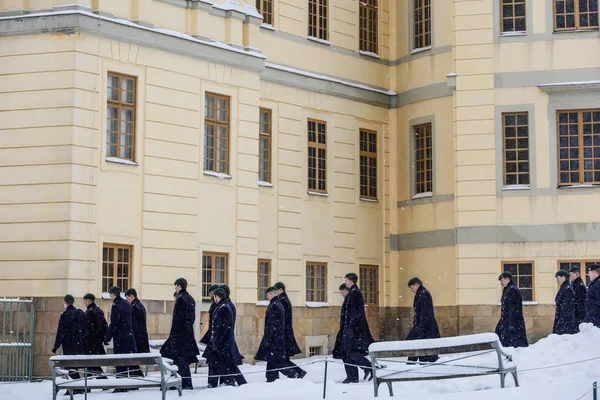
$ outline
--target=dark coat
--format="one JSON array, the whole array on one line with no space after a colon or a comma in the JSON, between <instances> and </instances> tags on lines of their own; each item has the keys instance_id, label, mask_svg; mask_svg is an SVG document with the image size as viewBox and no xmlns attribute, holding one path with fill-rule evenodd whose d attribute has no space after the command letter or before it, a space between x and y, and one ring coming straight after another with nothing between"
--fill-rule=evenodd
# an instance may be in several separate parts
<instances>
[{"instance_id":1,"label":"dark coat","mask_svg":"<svg viewBox=\"0 0 600 400\"><path fill-rule=\"evenodd\" d=\"M343 302L341 309L340 321L340 325L339 330L337 334L335 344L332 353L333 358L338 359L342 359L344 355L342 343L343 331L345 320L345 315L346 307L348 299L348 296L346 295Z\"/></svg>"},{"instance_id":2,"label":"dark coat","mask_svg":"<svg viewBox=\"0 0 600 400\"><path fill-rule=\"evenodd\" d=\"M562 334L574 334L578 332L578 329L576 324L574 311L575 309L575 299L573 290L568 281L565 281L560 287L555 299L556 306L556 310L554 322L553 333L561 335Z\"/></svg>"},{"instance_id":3,"label":"dark coat","mask_svg":"<svg viewBox=\"0 0 600 400\"><path fill-rule=\"evenodd\" d=\"M213 301L210 306L208 313L209 314L208 325L208 329L201 339L200 342L206 344L208 344L210 341L212 329L212 321L214 310L217 304Z\"/></svg>"},{"instance_id":4,"label":"dark coat","mask_svg":"<svg viewBox=\"0 0 600 400\"><path fill-rule=\"evenodd\" d=\"M577 326L584 321L586 312L585 307L587 293L587 289L581 277L574 279L571 285L574 292L575 304L575 318Z\"/></svg>"},{"instance_id":5,"label":"dark coat","mask_svg":"<svg viewBox=\"0 0 600 400\"><path fill-rule=\"evenodd\" d=\"M144 306L139 299L135 298L131 304L133 309L133 330L138 354L139 353L149 353L150 351L149 340L147 328L147 323L146 310Z\"/></svg>"},{"instance_id":6,"label":"dark coat","mask_svg":"<svg viewBox=\"0 0 600 400\"><path fill-rule=\"evenodd\" d=\"M285 335L285 310L278 297L277 295L271 299L265 315L265 321L264 334L257 353L255 359L262 361L277 362L284 362L287 358L287 353Z\"/></svg>"},{"instance_id":7,"label":"dark coat","mask_svg":"<svg viewBox=\"0 0 600 400\"><path fill-rule=\"evenodd\" d=\"M69 305L60 316L58 328L54 345L54 349L57 349L62 346L62 353L65 355L80 355L84 353L83 331L85 323L85 315L82 310L76 309L73 305Z\"/></svg>"},{"instance_id":8,"label":"dark coat","mask_svg":"<svg viewBox=\"0 0 600 400\"><path fill-rule=\"evenodd\" d=\"M590 283L587 294L585 305L586 314L585 315L584 322L588 323L592 323L595 327L600 327L600 276Z\"/></svg>"},{"instance_id":9,"label":"dark coat","mask_svg":"<svg viewBox=\"0 0 600 400\"><path fill-rule=\"evenodd\" d=\"M228 342L231 347L231 354L233 354L233 360L237 366L243 364L242 360L245 358L241 354L235 340L235 330L236 318L237 312L235 304L232 302L230 298L226 298L225 303L231 312L232 316L232 339Z\"/></svg>"},{"instance_id":10,"label":"dark coat","mask_svg":"<svg viewBox=\"0 0 600 400\"><path fill-rule=\"evenodd\" d=\"M436 338L440 338L440 334L434 311L433 301L430 293L424 286L420 286L415 294L413 302L414 314L413 326L411 330L407 335L406 340L432 339Z\"/></svg>"},{"instance_id":11,"label":"dark coat","mask_svg":"<svg viewBox=\"0 0 600 400\"><path fill-rule=\"evenodd\" d=\"M284 292L278 296L283 307L285 312L285 327L286 345L286 349L288 357L294 357L292 356L302 353L296 341L293 329L293 312L291 303L287 295L288 294Z\"/></svg>"},{"instance_id":12,"label":"dark coat","mask_svg":"<svg viewBox=\"0 0 600 400\"><path fill-rule=\"evenodd\" d=\"M161 347L160 352L162 356L175 360L181 358L190 363L197 361L197 356L199 353L198 346L194 336L195 308L195 299L186 291L181 290L174 305L172 323L169 337Z\"/></svg>"},{"instance_id":13,"label":"dark coat","mask_svg":"<svg viewBox=\"0 0 600 400\"><path fill-rule=\"evenodd\" d=\"M501 317L494 332L499 336L501 344L505 347L528 347L525 323L523 315L522 295L520 291L513 281L510 281L506 288L503 289L501 304Z\"/></svg>"},{"instance_id":14,"label":"dark coat","mask_svg":"<svg viewBox=\"0 0 600 400\"><path fill-rule=\"evenodd\" d=\"M112 338L114 347L113 354L121 354L136 353L137 349L133 332L133 323L132 319L133 309L131 305L124 299L120 297L116 297L111 308L110 324L105 335L105 343L109 343Z\"/></svg>"},{"instance_id":15,"label":"dark coat","mask_svg":"<svg viewBox=\"0 0 600 400\"><path fill-rule=\"evenodd\" d=\"M108 324L105 318L103 310L94 303L91 303L87 308L85 315L84 343L85 353L91 355L99 355L106 354L103 344L105 335L108 328Z\"/></svg>"},{"instance_id":16,"label":"dark coat","mask_svg":"<svg viewBox=\"0 0 600 400\"><path fill-rule=\"evenodd\" d=\"M236 358L231 343L234 339L233 314L230 307L228 306L227 299L221 299L214 309L213 316L211 338L203 354L208 363L222 363L228 361L232 361Z\"/></svg>"},{"instance_id":17,"label":"dark coat","mask_svg":"<svg viewBox=\"0 0 600 400\"><path fill-rule=\"evenodd\" d=\"M368 347L374 341L369 329L368 323L366 318L364 300L362 293L357 285L353 285L349 290L344 312L344 322L342 334L342 347L344 354L353 353L359 353L364 355L368 355Z\"/></svg>"}]
</instances>

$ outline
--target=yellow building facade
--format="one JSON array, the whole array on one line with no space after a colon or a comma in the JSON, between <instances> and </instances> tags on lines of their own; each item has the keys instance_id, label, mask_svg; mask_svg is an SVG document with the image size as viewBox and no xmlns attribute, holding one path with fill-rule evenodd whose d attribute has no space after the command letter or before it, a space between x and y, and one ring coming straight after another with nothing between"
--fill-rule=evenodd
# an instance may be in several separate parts
<instances>
[{"instance_id":1,"label":"yellow building facade","mask_svg":"<svg viewBox=\"0 0 600 400\"><path fill-rule=\"evenodd\" d=\"M411 324L412 296L405 282L417 274L432 293L443 336L492 330L498 318L501 292L497 277L506 268L513 272L526 300L525 311L530 340L551 332L556 270L600 259L600 229L594 205L600 198L600 62L597 0L565 9L559 0L237 0L0 0L0 295L36 298L36 358L48 356L65 292L80 298L89 291L100 297L110 286L135 287L147 310L150 338L164 338L169 332L174 280L186 276L203 322L209 305L206 290L211 283L228 283L238 308L237 341L247 360L252 360L262 332L265 287L283 280L294 306L295 328L304 355L327 353L333 348L342 298L336 291L346 272L358 272L375 338L403 338ZM107 312L110 306L106 299L99 301Z\"/></svg>"}]
</instances>

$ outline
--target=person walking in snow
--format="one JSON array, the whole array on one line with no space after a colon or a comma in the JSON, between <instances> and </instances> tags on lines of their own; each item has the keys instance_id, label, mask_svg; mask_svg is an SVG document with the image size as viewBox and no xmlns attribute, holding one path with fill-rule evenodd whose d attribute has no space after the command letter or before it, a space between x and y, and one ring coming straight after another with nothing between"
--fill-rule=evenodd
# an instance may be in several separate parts
<instances>
[{"instance_id":1,"label":"person walking in snow","mask_svg":"<svg viewBox=\"0 0 600 400\"><path fill-rule=\"evenodd\" d=\"M297 366L297 365L289 359L293 356L302 353L296 341L293 329L293 310L292 305L286 292L286 285L282 282L278 282L274 285L278 290L278 294L279 300L285 311L285 334L287 358L285 363L287 367L294 367L293 370L298 374L298 378L302 379L306 375L306 371Z\"/></svg>"},{"instance_id":2,"label":"person walking in snow","mask_svg":"<svg viewBox=\"0 0 600 400\"><path fill-rule=\"evenodd\" d=\"M358 372L356 365L367 368L368 374L372 376L372 363L365 357L368 353L368 347L374 341L370 331L366 317L365 310L364 299L361 291L357 285L358 277L355 273L348 273L345 277L345 282L348 289L348 293L345 298L345 306L343 307L342 344L342 357L347 377L342 383L356 383L359 381Z\"/></svg>"},{"instance_id":3,"label":"person walking in snow","mask_svg":"<svg viewBox=\"0 0 600 400\"><path fill-rule=\"evenodd\" d=\"M216 303L213 296L215 290L219 288L219 286L214 284L208 287L208 295L212 301L208 313L208 329L200 340L200 342L206 345L210 344L212 329L212 322L214 311L216 307ZM211 366L209 363L208 370L208 387L212 388L218 386L218 378L214 376L214 371L211 370Z\"/></svg>"},{"instance_id":4,"label":"person walking in snow","mask_svg":"<svg viewBox=\"0 0 600 400\"><path fill-rule=\"evenodd\" d=\"M415 295L413 300L414 316L413 326L407 335L406 340L415 340L440 338L439 328L435 316L433 302L431 294L423 285L421 280L417 277L413 277L408 282L408 286ZM407 358L409 362L418 362L434 363L440 358L436 355L412 357Z\"/></svg>"},{"instance_id":5,"label":"person walking in snow","mask_svg":"<svg viewBox=\"0 0 600 400\"><path fill-rule=\"evenodd\" d=\"M228 342L232 348L233 360L236 366L242 365L244 357L243 357L235 340L235 327L237 314L237 310L235 304L231 299L230 294L230 289L228 285L224 284L219 287L224 290L226 295L225 300L227 306L232 313L232 339ZM240 386L247 383L244 377L240 374L233 377L236 382Z\"/></svg>"},{"instance_id":6,"label":"person walking in snow","mask_svg":"<svg viewBox=\"0 0 600 400\"><path fill-rule=\"evenodd\" d=\"M570 268L569 273L570 280L572 288L574 293L575 305L575 318L577 327L581 323L582 323L585 317L585 306L587 291L587 289L580 275L580 267L576 265Z\"/></svg>"},{"instance_id":7,"label":"person walking in snow","mask_svg":"<svg viewBox=\"0 0 600 400\"><path fill-rule=\"evenodd\" d=\"M505 347L528 347L525 323L523 313L522 294L512 279L512 274L508 271L504 271L498 278L503 288L503 292L501 302L501 316L494 332L499 336L501 344Z\"/></svg>"},{"instance_id":8,"label":"person walking in snow","mask_svg":"<svg viewBox=\"0 0 600 400\"><path fill-rule=\"evenodd\" d=\"M255 359L261 361L266 361L266 376L267 382L273 382L279 378L279 372L291 379L298 378L298 373L292 369L280 369L286 367L287 356L285 324L285 311L278 296L278 289L273 286L266 289L266 294L269 304L265 314L265 318L264 333L257 353Z\"/></svg>"},{"instance_id":9,"label":"person walking in snow","mask_svg":"<svg viewBox=\"0 0 600 400\"><path fill-rule=\"evenodd\" d=\"M108 328L108 324L105 318L103 310L95 304L95 296L91 293L87 293L83 298L86 306L84 331L83 335L85 355L102 355L106 354L103 343L105 334ZM95 376L99 378L107 379L101 367L97 366L98 367L88 367L88 371L91 376Z\"/></svg>"},{"instance_id":10,"label":"person walking in snow","mask_svg":"<svg viewBox=\"0 0 600 400\"><path fill-rule=\"evenodd\" d=\"M585 323L591 323L595 326L600 328L600 264L593 264L588 267L588 272L591 282L588 289L585 306L586 313L584 320Z\"/></svg>"},{"instance_id":11,"label":"person walking in snow","mask_svg":"<svg viewBox=\"0 0 600 400\"><path fill-rule=\"evenodd\" d=\"M575 319L575 298L573 290L569 284L567 271L563 270L560 270L555 273L556 280L559 285L559 289L555 299L556 309L553 330L553 334L574 334L578 332L578 328Z\"/></svg>"},{"instance_id":12,"label":"person walking in snow","mask_svg":"<svg viewBox=\"0 0 600 400\"><path fill-rule=\"evenodd\" d=\"M343 296L344 300L341 309L340 324L340 328L337 334L332 355L334 359L342 359L343 357L342 345L341 341L342 339L343 323L345 319L345 315L344 313L346 302L347 295L349 292L348 288L345 283L344 283L339 286L339 293Z\"/></svg>"},{"instance_id":13,"label":"person walking in snow","mask_svg":"<svg viewBox=\"0 0 600 400\"><path fill-rule=\"evenodd\" d=\"M134 337L136 343L137 353L149 353L150 351L149 340L147 328L147 318L146 309L137 296L137 291L133 288L126 289L125 296L126 300L132 305L132 321ZM140 367L138 365L131 373L131 375L145 377Z\"/></svg>"}]
</instances>

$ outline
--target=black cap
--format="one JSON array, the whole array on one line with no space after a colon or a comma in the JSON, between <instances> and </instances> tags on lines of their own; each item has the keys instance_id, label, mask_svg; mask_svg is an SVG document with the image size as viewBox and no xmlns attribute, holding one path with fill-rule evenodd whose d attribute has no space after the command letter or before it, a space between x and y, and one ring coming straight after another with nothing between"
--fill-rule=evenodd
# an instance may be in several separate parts
<instances>
[{"instance_id":1,"label":"black cap","mask_svg":"<svg viewBox=\"0 0 600 400\"><path fill-rule=\"evenodd\" d=\"M587 266L588 273L590 271L591 271L595 270L600 269L600 264L594 264Z\"/></svg>"},{"instance_id":2,"label":"black cap","mask_svg":"<svg viewBox=\"0 0 600 400\"><path fill-rule=\"evenodd\" d=\"M555 277L560 277L558 276L564 277L568 277L568 272L565 270L561 270L563 269L556 271Z\"/></svg>"},{"instance_id":3,"label":"black cap","mask_svg":"<svg viewBox=\"0 0 600 400\"><path fill-rule=\"evenodd\" d=\"M504 271L499 275L498 280L501 280L503 278L508 278L512 280L512 273L508 271Z\"/></svg>"},{"instance_id":4,"label":"black cap","mask_svg":"<svg viewBox=\"0 0 600 400\"><path fill-rule=\"evenodd\" d=\"M83 299L88 300L95 301L95 295L91 293L88 293L83 296Z\"/></svg>"},{"instance_id":5,"label":"black cap","mask_svg":"<svg viewBox=\"0 0 600 400\"><path fill-rule=\"evenodd\" d=\"M349 279L355 283L358 282L358 277L356 273L350 272L352 273L347 273L345 276L346 279Z\"/></svg>"},{"instance_id":6,"label":"black cap","mask_svg":"<svg viewBox=\"0 0 600 400\"><path fill-rule=\"evenodd\" d=\"M268 287L265 291L265 294L270 292L273 291L279 291L277 290L279 289L274 286L270 286L272 287Z\"/></svg>"},{"instance_id":7,"label":"black cap","mask_svg":"<svg viewBox=\"0 0 600 400\"><path fill-rule=\"evenodd\" d=\"M218 286L220 285L212 284L214 285L210 285L208 289L208 293L213 292L220 287Z\"/></svg>"},{"instance_id":8,"label":"black cap","mask_svg":"<svg viewBox=\"0 0 600 400\"><path fill-rule=\"evenodd\" d=\"M284 291L285 293L286 288L285 284L282 282L278 282L274 284L274 288L275 287L278 289L280 289Z\"/></svg>"},{"instance_id":9,"label":"black cap","mask_svg":"<svg viewBox=\"0 0 600 400\"><path fill-rule=\"evenodd\" d=\"M421 287L422 285L422 281L417 277L412 277L408 282L408 286L409 288L416 283L418 283Z\"/></svg>"},{"instance_id":10,"label":"black cap","mask_svg":"<svg viewBox=\"0 0 600 400\"><path fill-rule=\"evenodd\" d=\"M74 298L72 295L68 294L66 294L63 300L68 304L73 304L75 299Z\"/></svg>"},{"instance_id":11,"label":"black cap","mask_svg":"<svg viewBox=\"0 0 600 400\"><path fill-rule=\"evenodd\" d=\"M348 290L348 288L345 283L344 283L340 285L339 288L340 291L344 290Z\"/></svg>"},{"instance_id":12,"label":"black cap","mask_svg":"<svg viewBox=\"0 0 600 400\"><path fill-rule=\"evenodd\" d=\"M120 294L121 290L119 286L113 286L108 290L109 294L113 294L117 295Z\"/></svg>"},{"instance_id":13,"label":"black cap","mask_svg":"<svg viewBox=\"0 0 600 400\"><path fill-rule=\"evenodd\" d=\"M132 296L137 297L137 293L135 289L134 288L130 288L126 290L124 294L125 296L129 296L134 295Z\"/></svg>"},{"instance_id":14,"label":"black cap","mask_svg":"<svg viewBox=\"0 0 600 400\"><path fill-rule=\"evenodd\" d=\"M574 265L570 267L569 272L580 272L580 267L578 265Z\"/></svg>"}]
</instances>

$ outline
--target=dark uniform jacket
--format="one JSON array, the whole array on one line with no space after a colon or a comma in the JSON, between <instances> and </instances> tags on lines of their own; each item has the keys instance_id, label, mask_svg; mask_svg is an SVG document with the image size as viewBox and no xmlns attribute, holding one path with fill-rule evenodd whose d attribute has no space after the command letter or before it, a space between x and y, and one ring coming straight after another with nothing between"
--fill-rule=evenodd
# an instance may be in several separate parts
<instances>
[{"instance_id":1,"label":"dark uniform jacket","mask_svg":"<svg viewBox=\"0 0 600 400\"><path fill-rule=\"evenodd\" d=\"M233 314L230 307L227 304L227 299L221 299L214 309L213 316L211 338L202 356L211 364L217 363L226 364L234 361L235 357L231 343L234 339L233 324Z\"/></svg>"},{"instance_id":2,"label":"dark uniform jacket","mask_svg":"<svg viewBox=\"0 0 600 400\"><path fill-rule=\"evenodd\" d=\"M420 286L416 293L413 301L414 315L413 326L407 335L406 340L414 340L440 338L439 328L435 316L433 302L431 294L424 286Z\"/></svg>"},{"instance_id":3,"label":"dark uniform jacket","mask_svg":"<svg viewBox=\"0 0 600 400\"><path fill-rule=\"evenodd\" d=\"M585 315L584 322L588 323L592 323L595 327L600 327L600 276L590 283L587 294L585 305L586 314Z\"/></svg>"},{"instance_id":4,"label":"dark uniform jacket","mask_svg":"<svg viewBox=\"0 0 600 400\"><path fill-rule=\"evenodd\" d=\"M230 298L226 298L225 303L231 312L232 316L232 340L228 341L228 342L231 347L231 351L233 355L233 360L236 365L241 365L243 364L242 360L245 358L241 354L235 340L235 328L237 312L235 304L231 300Z\"/></svg>"},{"instance_id":5,"label":"dark uniform jacket","mask_svg":"<svg viewBox=\"0 0 600 400\"><path fill-rule=\"evenodd\" d=\"M521 292L514 282L510 281L506 288L503 289L501 304L501 317L496 327L495 333L499 336L501 344L505 347L528 347L525 323L523 313L522 297Z\"/></svg>"},{"instance_id":6,"label":"dark uniform jacket","mask_svg":"<svg viewBox=\"0 0 600 400\"><path fill-rule=\"evenodd\" d=\"M285 310L278 297L277 295L271 299L269 306L266 311L265 318L264 334L257 353L255 359L262 361L278 362L285 361L287 357L285 327Z\"/></svg>"},{"instance_id":7,"label":"dark uniform jacket","mask_svg":"<svg viewBox=\"0 0 600 400\"><path fill-rule=\"evenodd\" d=\"M109 343L112 338L114 347L114 354L121 354L136 353L137 349L133 333L133 325L132 316L133 310L131 305L124 299L120 297L116 297L111 308L110 324L105 335L105 343Z\"/></svg>"},{"instance_id":8,"label":"dark uniform jacket","mask_svg":"<svg viewBox=\"0 0 600 400\"><path fill-rule=\"evenodd\" d=\"M103 310L94 303L91 303L87 308L85 315L84 344L85 353L91 355L97 355L106 354L103 344L105 335L108 328L108 324L105 318Z\"/></svg>"},{"instance_id":9,"label":"dark uniform jacket","mask_svg":"<svg viewBox=\"0 0 600 400\"><path fill-rule=\"evenodd\" d=\"M571 285L573 289L574 293L575 301L575 318L577 326L584 321L585 315L586 314L585 307L587 291L585 284L580 276L574 280Z\"/></svg>"},{"instance_id":10,"label":"dark uniform jacket","mask_svg":"<svg viewBox=\"0 0 600 400\"><path fill-rule=\"evenodd\" d=\"M560 287L555 299L556 309L553 329L553 333L558 334L573 334L578 332L578 328L576 324L574 311L575 309L575 299L573 290L568 281L565 281Z\"/></svg>"},{"instance_id":11,"label":"dark uniform jacket","mask_svg":"<svg viewBox=\"0 0 600 400\"><path fill-rule=\"evenodd\" d=\"M285 313L285 326L286 346L287 356L290 357L302 353L296 341L293 329L293 315L292 306L287 294L284 292L278 296L280 302L284 309Z\"/></svg>"},{"instance_id":12,"label":"dark uniform jacket","mask_svg":"<svg viewBox=\"0 0 600 400\"><path fill-rule=\"evenodd\" d=\"M339 326L339 330L337 334L335 344L332 353L333 358L338 359L342 359L344 355L343 351L342 340L344 326L345 322L345 318L346 306L348 300L348 296L346 295L343 302L341 309L340 322Z\"/></svg>"},{"instance_id":13,"label":"dark uniform jacket","mask_svg":"<svg viewBox=\"0 0 600 400\"><path fill-rule=\"evenodd\" d=\"M213 301L211 304L208 312L209 316L208 323L208 329L203 336L200 341L201 343L208 344L210 341L212 329L212 319L214 311L216 304L213 299Z\"/></svg>"},{"instance_id":14,"label":"dark uniform jacket","mask_svg":"<svg viewBox=\"0 0 600 400\"><path fill-rule=\"evenodd\" d=\"M186 291L181 290L176 300L174 308L171 328L169 337L161 347L160 354L164 357L170 358L174 360L182 356L188 363L196 362L199 351L194 335L195 309L195 299Z\"/></svg>"},{"instance_id":15,"label":"dark uniform jacket","mask_svg":"<svg viewBox=\"0 0 600 400\"><path fill-rule=\"evenodd\" d=\"M77 355L84 354L83 332L85 321L85 315L82 310L77 309L73 305L69 305L60 316L58 328L54 345L54 348L57 349L62 346L62 353L65 355Z\"/></svg>"},{"instance_id":16,"label":"dark uniform jacket","mask_svg":"<svg viewBox=\"0 0 600 400\"><path fill-rule=\"evenodd\" d=\"M352 352L356 352L364 355L368 355L368 347L374 341L369 328L365 312L364 298L358 286L353 285L349 290L345 303L343 332L342 333L342 346L344 354Z\"/></svg>"},{"instance_id":17,"label":"dark uniform jacket","mask_svg":"<svg viewBox=\"0 0 600 400\"><path fill-rule=\"evenodd\" d=\"M147 328L147 323L146 310L144 306L139 299L135 298L131 304L133 309L133 330L138 354L139 353L149 353L150 351L149 340Z\"/></svg>"}]
</instances>

